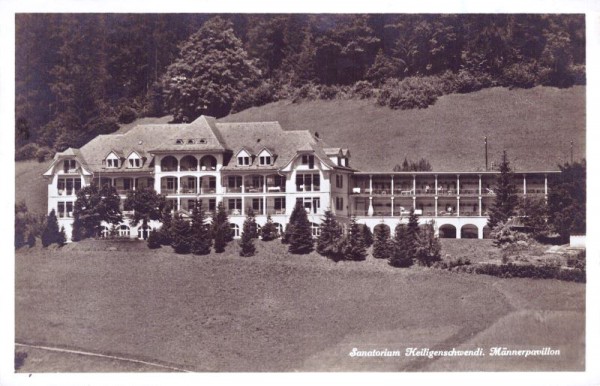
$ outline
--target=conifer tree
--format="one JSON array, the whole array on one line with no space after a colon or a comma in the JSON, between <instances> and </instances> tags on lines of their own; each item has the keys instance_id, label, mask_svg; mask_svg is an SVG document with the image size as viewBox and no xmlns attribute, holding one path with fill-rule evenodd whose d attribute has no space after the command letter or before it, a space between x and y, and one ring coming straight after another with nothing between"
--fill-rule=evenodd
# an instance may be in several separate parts
<instances>
[{"instance_id":1,"label":"conifer tree","mask_svg":"<svg viewBox=\"0 0 600 386\"><path fill-rule=\"evenodd\" d=\"M188 223L179 213L173 221L172 225L172 229L171 233L172 239L171 245L176 253L181 254L185 254L190 253L190 228Z\"/></svg>"},{"instance_id":2,"label":"conifer tree","mask_svg":"<svg viewBox=\"0 0 600 386\"><path fill-rule=\"evenodd\" d=\"M47 215L46 225L41 236L42 246L46 247L54 243L59 243L59 238L60 232L56 215L54 209Z\"/></svg>"},{"instance_id":3,"label":"conifer tree","mask_svg":"<svg viewBox=\"0 0 600 386\"><path fill-rule=\"evenodd\" d=\"M417 259L421 265L430 266L433 262L441 260L441 244L439 240L435 235L433 220L425 224L419 231L417 251Z\"/></svg>"},{"instance_id":4,"label":"conifer tree","mask_svg":"<svg viewBox=\"0 0 600 386\"><path fill-rule=\"evenodd\" d=\"M395 237L393 241L392 246L391 253L389 259L389 264L395 267L408 267L412 265L413 261L411 257L407 255L406 242L406 234L407 232L405 224L399 224L396 228L395 233Z\"/></svg>"},{"instance_id":5,"label":"conifer tree","mask_svg":"<svg viewBox=\"0 0 600 386\"><path fill-rule=\"evenodd\" d=\"M385 259L389 258L391 253L390 248L391 247L390 240L390 232L388 227L382 224L375 226L375 238L373 246L373 256L378 259Z\"/></svg>"},{"instance_id":6,"label":"conifer tree","mask_svg":"<svg viewBox=\"0 0 600 386\"><path fill-rule=\"evenodd\" d=\"M511 169L506 152L505 150L503 153L502 162L500 165L500 174L494 189L496 195L495 200L490 210L490 215L488 221L488 226L493 229L499 222L505 223L511 217L515 215L518 204L518 197L516 193L516 188L514 184L512 169Z\"/></svg>"},{"instance_id":7,"label":"conifer tree","mask_svg":"<svg viewBox=\"0 0 600 386\"><path fill-rule=\"evenodd\" d=\"M418 216L415 214L414 209L411 209L406 229L405 236L404 246L406 250L407 256L412 259L416 257L418 242L419 235L419 231Z\"/></svg>"},{"instance_id":8,"label":"conifer tree","mask_svg":"<svg viewBox=\"0 0 600 386\"><path fill-rule=\"evenodd\" d=\"M191 232L191 253L198 255L205 255L210 253L210 249L212 242L209 226L205 222L206 218L205 213L202 207L202 201L197 200L194 207L192 215Z\"/></svg>"},{"instance_id":9,"label":"conifer tree","mask_svg":"<svg viewBox=\"0 0 600 386\"><path fill-rule=\"evenodd\" d=\"M314 250L314 244L312 234L311 225L305 210L301 202L298 201L295 206L291 217L295 218L293 224L290 220L289 233L289 245L288 249L291 254L307 254Z\"/></svg>"},{"instance_id":10,"label":"conifer tree","mask_svg":"<svg viewBox=\"0 0 600 386\"><path fill-rule=\"evenodd\" d=\"M212 232L212 236L214 240L214 247L216 253L220 253L224 252L226 244L233 239L233 236L227 214L223 203L221 200L213 213Z\"/></svg>"},{"instance_id":11,"label":"conifer tree","mask_svg":"<svg viewBox=\"0 0 600 386\"><path fill-rule=\"evenodd\" d=\"M160 244L166 246L171 245L172 239L172 235L171 231L173 219L172 208L168 203L164 207L161 213L161 227L158 232L159 239Z\"/></svg>"},{"instance_id":12,"label":"conifer tree","mask_svg":"<svg viewBox=\"0 0 600 386\"><path fill-rule=\"evenodd\" d=\"M263 241L270 241L276 239L278 236L278 230L270 215L268 215L266 224L262 227L262 231L261 232Z\"/></svg>"},{"instance_id":13,"label":"conifer tree","mask_svg":"<svg viewBox=\"0 0 600 386\"><path fill-rule=\"evenodd\" d=\"M255 220L255 216L253 210L249 208L246 218L243 224L240 246L241 248L240 252L240 256L247 257L253 256L255 252L254 238L255 239L257 225Z\"/></svg>"},{"instance_id":14,"label":"conifer tree","mask_svg":"<svg viewBox=\"0 0 600 386\"><path fill-rule=\"evenodd\" d=\"M296 209L298 208L298 201L292 212L289 219L288 224L286 224L285 230L281 240L283 244L288 244L289 242L290 236L292 232L293 224L295 224L300 214L300 210ZM305 212L305 210L301 204L301 210Z\"/></svg>"},{"instance_id":15,"label":"conifer tree","mask_svg":"<svg viewBox=\"0 0 600 386\"><path fill-rule=\"evenodd\" d=\"M361 225L361 229L363 238L365 245L366 248L368 248L372 245L373 245L374 240L373 239L373 234L370 229L367 225Z\"/></svg>"},{"instance_id":16,"label":"conifer tree","mask_svg":"<svg viewBox=\"0 0 600 386\"><path fill-rule=\"evenodd\" d=\"M317 244L316 249L319 254L331 258L335 260L339 260L340 250L339 245L342 238L342 231L331 210L326 210L322 221L320 225L320 234L317 240Z\"/></svg>"},{"instance_id":17,"label":"conifer tree","mask_svg":"<svg viewBox=\"0 0 600 386\"><path fill-rule=\"evenodd\" d=\"M27 243L30 248L34 246L36 241L35 235L31 232L29 232L27 240ZM64 231L64 228L61 229Z\"/></svg>"},{"instance_id":18,"label":"conifer tree","mask_svg":"<svg viewBox=\"0 0 600 386\"><path fill-rule=\"evenodd\" d=\"M349 230L347 236L345 237L344 248L343 253L346 260L361 261L366 259L366 248L365 243L363 237L363 231L361 225L358 224L355 217L352 217Z\"/></svg>"}]
</instances>

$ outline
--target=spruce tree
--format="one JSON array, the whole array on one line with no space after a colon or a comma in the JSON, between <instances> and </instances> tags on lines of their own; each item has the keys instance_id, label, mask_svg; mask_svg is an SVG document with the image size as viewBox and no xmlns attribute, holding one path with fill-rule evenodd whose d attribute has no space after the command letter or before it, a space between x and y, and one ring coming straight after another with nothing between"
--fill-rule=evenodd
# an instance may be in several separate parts
<instances>
[{"instance_id":1,"label":"spruce tree","mask_svg":"<svg viewBox=\"0 0 600 386\"><path fill-rule=\"evenodd\" d=\"M36 241L35 235L30 231L28 235L27 242L27 243L30 248L34 246ZM63 229L64 231L64 228Z\"/></svg>"},{"instance_id":2,"label":"spruce tree","mask_svg":"<svg viewBox=\"0 0 600 386\"><path fill-rule=\"evenodd\" d=\"M171 211L172 210L171 206L167 204L163 209L161 213L161 227L158 232L159 240L160 244L166 246L171 245L172 239L172 235L171 230L173 219L173 215Z\"/></svg>"},{"instance_id":3,"label":"spruce tree","mask_svg":"<svg viewBox=\"0 0 600 386\"><path fill-rule=\"evenodd\" d=\"M295 218L293 224L290 220L289 233L289 245L288 249L291 254L306 254L312 252L314 248L314 244L312 236L311 224L302 203L298 201L295 206L291 217Z\"/></svg>"},{"instance_id":4,"label":"spruce tree","mask_svg":"<svg viewBox=\"0 0 600 386\"><path fill-rule=\"evenodd\" d=\"M205 222L205 213L202 207L202 201L197 200L192 214L191 233L191 253L198 255L205 255L209 254L212 242L209 226Z\"/></svg>"},{"instance_id":5,"label":"spruce tree","mask_svg":"<svg viewBox=\"0 0 600 386\"><path fill-rule=\"evenodd\" d=\"M42 246L46 247L54 243L59 243L59 236L60 232L58 223L56 215L54 209L47 215L46 225L41 236Z\"/></svg>"},{"instance_id":6,"label":"spruce tree","mask_svg":"<svg viewBox=\"0 0 600 386\"><path fill-rule=\"evenodd\" d=\"M227 213L224 206L223 202L219 202L219 203L212 215L213 219L212 224L212 236L214 240L214 247L216 253L220 253L224 252L227 242L233 240L233 235L228 219Z\"/></svg>"},{"instance_id":7,"label":"spruce tree","mask_svg":"<svg viewBox=\"0 0 600 386\"><path fill-rule=\"evenodd\" d=\"M375 226L375 238L373 246L373 256L378 259L385 259L389 258L391 253L390 248L390 232L388 227L382 224Z\"/></svg>"},{"instance_id":8,"label":"spruce tree","mask_svg":"<svg viewBox=\"0 0 600 386\"><path fill-rule=\"evenodd\" d=\"M502 162L500 165L500 175L495 186L494 191L496 195L494 203L490 209L490 213L488 221L488 226L492 229L500 222L506 223L509 218L515 215L518 202L518 197L516 193L516 188L514 184L513 173L509 163L506 151L503 152Z\"/></svg>"},{"instance_id":9,"label":"spruce tree","mask_svg":"<svg viewBox=\"0 0 600 386\"><path fill-rule=\"evenodd\" d=\"M179 213L173 221L172 226L172 230L171 234L172 240L171 245L176 253L181 254L185 254L190 253L190 228L188 223Z\"/></svg>"},{"instance_id":10,"label":"spruce tree","mask_svg":"<svg viewBox=\"0 0 600 386\"><path fill-rule=\"evenodd\" d=\"M262 227L262 231L261 232L263 241L270 241L276 239L278 236L278 230L272 219L270 215L268 215L266 224Z\"/></svg>"},{"instance_id":11,"label":"spruce tree","mask_svg":"<svg viewBox=\"0 0 600 386\"><path fill-rule=\"evenodd\" d=\"M247 257L253 256L255 253L254 236L256 233L256 223L254 213L251 208L250 208L243 224L240 246L241 248L240 252L240 256Z\"/></svg>"},{"instance_id":12,"label":"spruce tree","mask_svg":"<svg viewBox=\"0 0 600 386\"><path fill-rule=\"evenodd\" d=\"M289 242L290 236L292 232L293 225L297 220L300 214L300 210L297 210L299 200L291 213L288 223L289 224L286 224L285 230L281 240L283 244L288 244ZM301 210L305 212L305 210L301 204Z\"/></svg>"},{"instance_id":13,"label":"spruce tree","mask_svg":"<svg viewBox=\"0 0 600 386\"><path fill-rule=\"evenodd\" d=\"M317 241L316 251L320 254L338 261L340 253L339 244L342 237L342 233L340 225L336 220L331 210L326 210L324 216L325 216L321 222L320 227L320 234Z\"/></svg>"},{"instance_id":14,"label":"spruce tree","mask_svg":"<svg viewBox=\"0 0 600 386\"><path fill-rule=\"evenodd\" d=\"M429 266L436 261L441 260L441 244L439 240L435 235L433 221L427 223L420 229L419 234L417 252L417 259L421 265Z\"/></svg>"},{"instance_id":15,"label":"spruce tree","mask_svg":"<svg viewBox=\"0 0 600 386\"><path fill-rule=\"evenodd\" d=\"M408 267L412 265L413 261L411 257L407 254L406 243L406 232L406 226L400 223L396 228L395 233L395 237L393 241L392 246L391 253L389 259L389 264L395 267Z\"/></svg>"},{"instance_id":16,"label":"spruce tree","mask_svg":"<svg viewBox=\"0 0 600 386\"><path fill-rule=\"evenodd\" d=\"M412 259L416 257L417 251L419 232L418 216L415 214L414 209L411 209L406 229L405 236L404 246L406 250L407 256Z\"/></svg>"},{"instance_id":17,"label":"spruce tree","mask_svg":"<svg viewBox=\"0 0 600 386\"><path fill-rule=\"evenodd\" d=\"M365 243L363 237L363 231L361 225L356 222L356 218L352 217L348 233L345 238L344 247L343 253L346 260L361 261L366 259L366 248Z\"/></svg>"},{"instance_id":18,"label":"spruce tree","mask_svg":"<svg viewBox=\"0 0 600 386\"><path fill-rule=\"evenodd\" d=\"M373 239L373 234L370 229L367 225L362 225L361 227L363 239L366 247L368 248L373 245L374 240Z\"/></svg>"}]
</instances>

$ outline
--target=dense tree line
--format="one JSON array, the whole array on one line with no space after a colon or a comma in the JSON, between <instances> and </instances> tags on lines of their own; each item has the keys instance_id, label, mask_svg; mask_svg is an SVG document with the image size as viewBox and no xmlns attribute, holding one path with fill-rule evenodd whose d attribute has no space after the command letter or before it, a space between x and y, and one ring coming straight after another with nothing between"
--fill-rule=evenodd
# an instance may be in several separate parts
<instances>
[{"instance_id":1,"label":"dense tree line","mask_svg":"<svg viewBox=\"0 0 600 386\"><path fill-rule=\"evenodd\" d=\"M32 144L17 157L45 156L49 149L62 150L69 146L80 146L98 134L109 133L140 116L158 116L170 112L177 121L193 120L200 114L223 116L230 112L284 98L296 100L316 97L330 99L343 94L350 98L378 97L378 103L395 108L427 107L440 95L451 92L467 92L488 86L529 87L540 84L563 87L585 82L585 23L583 15L409 15L387 14L356 15L258 14L219 15L193 14L18 14L16 20L16 147Z\"/></svg>"}]
</instances>

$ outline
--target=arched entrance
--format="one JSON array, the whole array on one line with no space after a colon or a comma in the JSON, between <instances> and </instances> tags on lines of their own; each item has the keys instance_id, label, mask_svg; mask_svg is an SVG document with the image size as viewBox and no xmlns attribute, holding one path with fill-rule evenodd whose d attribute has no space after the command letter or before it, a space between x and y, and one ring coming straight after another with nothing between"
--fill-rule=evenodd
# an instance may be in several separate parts
<instances>
[{"instance_id":1,"label":"arched entrance","mask_svg":"<svg viewBox=\"0 0 600 386\"><path fill-rule=\"evenodd\" d=\"M466 224L461 227L461 238L468 239L477 239L478 237L478 227L472 224Z\"/></svg>"},{"instance_id":2,"label":"arched entrance","mask_svg":"<svg viewBox=\"0 0 600 386\"><path fill-rule=\"evenodd\" d=\"M439 238L456 238L456 227L450 224L445 224L439 227Z\"/></svg>"}]
</instances>

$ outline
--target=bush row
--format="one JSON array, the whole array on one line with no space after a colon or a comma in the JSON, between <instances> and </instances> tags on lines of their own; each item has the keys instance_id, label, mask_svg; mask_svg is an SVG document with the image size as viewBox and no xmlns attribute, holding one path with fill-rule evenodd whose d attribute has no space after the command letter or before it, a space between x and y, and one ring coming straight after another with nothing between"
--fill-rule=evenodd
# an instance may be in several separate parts
<instances>
[{"instance_id":1,"label":"bush row","mask_svg":"<svg viewBox=\"0 0 600 386\"><path fill-rule=\"evenodd\" d=\"M554 279L584 283L586 280L586 273L585 269L575 268L562 268L556 265L543 265L521 264L508 263L506 264L479 264L471 265L467 258L467 262L459 262L455 265L448 262L440 262L434 265L435 268L446 269L456 272L482 274L504 278L515 278Z\"/></svg>"}]
</instances>

